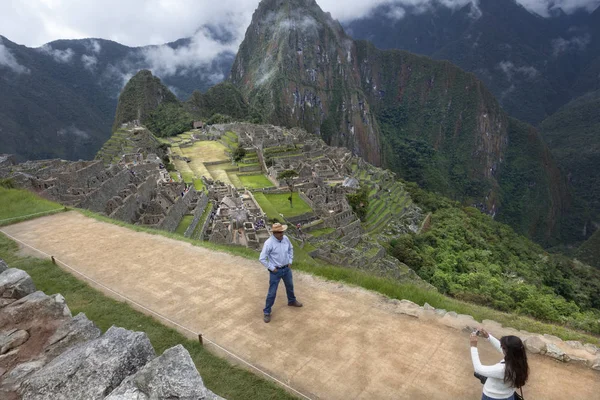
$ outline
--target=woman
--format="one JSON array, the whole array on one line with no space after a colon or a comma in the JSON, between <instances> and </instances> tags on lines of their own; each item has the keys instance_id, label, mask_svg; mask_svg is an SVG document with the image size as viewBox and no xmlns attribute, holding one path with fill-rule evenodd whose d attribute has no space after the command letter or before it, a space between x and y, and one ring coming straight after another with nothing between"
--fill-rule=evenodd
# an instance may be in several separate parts
<instances>
[{"instance_id":1,"label":"woman","mask_svg":"<svg viewBox=\"0 0 600 400\"><path fill-rule=\"evenodd\" d=\"M481 328L478 332L482 337L487 338L496 349L504 354L504 359L497 364L489 366L482 365L480 361L477 346L478 338L475 332L471 334L470 339L472 360L475 372L488 378L485 382L483 389L482 400L515 400L515 389L524 386L528 378L529 370L525 348L520 338L513 336L503 336L500 341Z\"/></svg>"}]
</instances>

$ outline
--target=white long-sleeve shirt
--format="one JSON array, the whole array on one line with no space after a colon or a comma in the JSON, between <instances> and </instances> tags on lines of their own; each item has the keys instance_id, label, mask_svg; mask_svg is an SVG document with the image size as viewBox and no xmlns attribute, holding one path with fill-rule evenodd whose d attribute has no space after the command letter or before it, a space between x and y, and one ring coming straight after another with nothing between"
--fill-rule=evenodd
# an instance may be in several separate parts
<instances>
[{"instance_id":1,"label":"white long-sleeve shirt","mask_svg":"<svg viewBox=\"0 0 600 400\"><path fill-rule=\"evenodd\" d=\"M503 361L494 365L488 366L481 365L477 347L471 347L471 357L475 372L484 376L488 377L483 388L483 393L487 396L494 399L505 399L511 396L515 391L515 389L510 382L505 383L504 381L505 365ZM494 337L490 334L488 338L489 341L499 352L503 354L499 340Z\"/></svg>"},{"instance_id":2,"label":"white long-sleeve shirt","mask_svg":"<svg viewBox=\"0 0 600 400\"><path fill-rule=\"evenodd\" d=\"M259 259L262 264L272 272L277 267L292 264L293 260L293 247L289 239L284 235L281 241L272 236L264 243Z\"/></svg>"}]
</instances>

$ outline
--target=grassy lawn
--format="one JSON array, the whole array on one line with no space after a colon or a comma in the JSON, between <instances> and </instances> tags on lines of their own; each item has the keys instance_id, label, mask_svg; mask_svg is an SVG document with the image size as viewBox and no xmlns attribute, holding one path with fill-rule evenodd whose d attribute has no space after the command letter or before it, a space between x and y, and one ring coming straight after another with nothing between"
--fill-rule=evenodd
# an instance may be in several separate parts
<instances>
[{"instance_id":1,"label":"grassy lawn","mask_svg":"<svg viewBox=\"0 0 600 400\"><path fill-rule=\"evenodd\" d=\"M18 245L0 233L0 258L4 259L10 267L18 268L24 270L32 277L37 289L49 295L59 293L64 296L73 315L82 312L104 332L113 325L136 331L142 331L146 333L158 355L162 354L166 349L181 343L189 352L206 386L219 395L229 399L257 399L291 399L295 398L273 383L241 368L233 365L211 353L195 340L190 340L175 330L164 326L158 321L135 310L126 303L113 300L49 261L33 258L24 258L17 255Z\"/></svg>"},{"instance_id":2,"label":"grassy lawn","mask_svg":"<svg viewBox=\"0 0 600 400\"><path fill-rule=\"evenodd\" d=\"M170 171L169 174L173 180L173 181L178 182L179 180L179 175L174 171Z\"/></svg>"},{"instance_id":3,"label":"grassy lawn","mask_svg":"<svg viewBox=\"0 0 600 400\"><path fill-rule=\"evenodd\" d=\"M0 226L21 221L28 219L27 215L33 214L44 213L35 216L39 216L56 212L62 211L66 208L60 204L46 200L26 190L8 189L0 187Z\"/></svg>"},{"instance_id":4,"label":"grassy lawn","mask_svg":"<svg viewBox=\"0 0 600 400\"><path fill-rule=\"evenodd\" d=\"M213 205L213 203L209 201L206 206L200 219L193 233L192 232L192 237L196 238L199 234L201 232L199 232L203 227L206 220L212 209Z\"/></svg>"},{"instance_id":5,"label":"grassy lawn","mask_svg":"<svg viewBox=\"0 0 600 400\"><path fill-rule=\"evenodd\" d=\"M290 193L276 194L266 194L265 196L278 212L282 214L286 217L292 217L313 211L312 210L309 205L300 198L297 192L294 191L292 201L294 207L290 207L290 203L288 199Z\"/></svg>"},{"instance_id":6,"label":"grassy lawn","mask_svg":"<svg viewBox=\"0 0 600 400\"><path fill-rule=\"evenodd\" d=\"M193 182L195 189L200 192L200 191L204 191L205 187L201 179L194 179Z\"/></svg>"},{"instance_id":7,"label":"grassy lawn","mask_svg":"<svg viewBox=\"0 0 600 400\"><path fill-rule=\"evenodd\" d=\"M233 164L232 166L230 162L220 163L221 164L210 165L206 166L206 167L210 174L215 180L219 180L227 184L233 184L229 178L228 171L237 171L238 167Z\"/></svg>"},{"instance_id":8,"label":"grassy lawn","mask_svg":"<svg viewBox=\"0 0 600 400\"><path fill-rule=\"evenodd\" d=\"M251 189L261 188L274 187L273 183L264 175L241 175L243 176L238 176L244 187Z\"/></svg>"},{"instance_id":9,"label":"grassy lawn","mask_svg":"<svg viewBox=\"0 0 600 400\"><path fill-rule=\"evenodd\" d=\"M335 231L335 228L321 228L323 229L313 230L315 231L310 231L309 234L314 237L318 237L331 233Z\"/></svg>"},{"instance_id":10,"label":"grassy lawn","mask_svg":"<svg viewBox=\"0 0 600 400\"><path fill-rule=\"evenodd\" d=\"M206 162L226 161L230 158L225 154L226 147L221 143L217 141L197 141L192 146L183 148L181 150L185 156L197 161Z\"/></svg>"},{"instance_id":11,"label":"grassy lawn","mask_svg":"<svg viewBox=\"0 0 600 400\"><path fill-rule=\"evenodd\" d=\"M185 232L193 220L194 216L192 215L184 215L178 226L174 232L183 236Z\"/></svg>"},{"instance_id":12,"label":"grassy lawn","mask_svg":"<svg viewBox=\"0 0 600 400\"><path fill-rule=\"evenodd\" d=\"M283 222L277 210L270 202L265 196L262 192L253 193L255 199L263 211L267 216L271 220L278 220L281 222Z\"/></svg>"}]
</instances>

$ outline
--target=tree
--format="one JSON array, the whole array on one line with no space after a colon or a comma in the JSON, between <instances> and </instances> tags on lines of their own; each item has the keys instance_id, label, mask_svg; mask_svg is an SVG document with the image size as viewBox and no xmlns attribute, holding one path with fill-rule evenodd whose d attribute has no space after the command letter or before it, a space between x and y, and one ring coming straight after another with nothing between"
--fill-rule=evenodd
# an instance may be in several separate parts
<instances>
[{"instance_id":1,"label":"tree","mask_svg":"<svg viewBox=\"0 0 600 400\"><path fill-rule=\"evenodd\" d=\"M246 151L244 147L240 144L239 144L237 148L234 150L232 154L232 158L234 162L238 162L242 160L245 156L246 155Z\"/></svg>"},{"instance_id":2,"label":"tree","mask_svg":"<svg viewBox=\"0 0 600 400\"><path fill-rule=\"evenodd\" d=\"M293 201L292 203L293 195L294 183L293 179L298 176L298 173L294 170L284 170L278 174L278 179L281 180L285 180L286 184L287 184L290 191L289 202L290 200L290 207L293 208Z\"/></svg>"}]
</instances>

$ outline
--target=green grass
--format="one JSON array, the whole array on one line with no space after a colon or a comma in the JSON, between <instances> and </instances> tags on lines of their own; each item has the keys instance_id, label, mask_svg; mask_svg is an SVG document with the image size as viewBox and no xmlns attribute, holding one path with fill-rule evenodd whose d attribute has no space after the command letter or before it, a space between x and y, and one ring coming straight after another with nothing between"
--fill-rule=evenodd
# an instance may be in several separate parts
<instances>
[{"instance_id":1,"label":"green grass","mask_svg":"<svg viewBox=\"0 0 600 400\"><path fill-rule=\"evenodd\" d=\"M14 189L7 189L0 186L0 226L18 222L28 219L57 212L64 211L66 208L60 204L49 201L38 196L26 190ZM27 217L32 214L37 214L32 217Z\"/></svg>"},{"instance_id":2,"label":"green grass","mask_svg":"<svg viewBox=\"0 0 600 400\"><path fill-rule=\"evenodd\" d=\"M315 231L310 231L309 234L314 237L319 237L324 235L329 234L335 231L335 228L321 228L323 229L313 230Z\"/></svg>"},{"instance_id":3,"label":"green grass","mask_svg":"<svg viewBox=\"0 0 600 400\"><path fill-rule=\"evenodd\" d=\"M191 223L193 221L194 217L193 215L184 215L178 226L174 232L183 236L185 232Z\"/></svg>"},{"instance_id":4,"label":"green grass","mask_svg":"<svg viewBox=\"0 0 600 400\"><path fill-rule=\"evenodd\" d=\"M244 187L251 189L261 188L274 187L273 183L264 175L240 175L238 176Z\"/></svg>"},{"instance_id":5,"label":"green grass","mask_svg":"<svg viewBox=\"0 0 600 400\"><path fill-rule=\"evenodd\" d=\"M138 312L126 303L111 299L82 281L48 261L40 259L19 257L17 244L0 233L0 258L4 259L10 267L22 269L32 277L37 289L49 294L59 293L64 296L73 315L82 312L104 332L113 325L136 331L142 331L147 334L157 354L162 354L165 350L181 343L189 352L206 386L214 392L228 399L294 399L294 397L281 388L270 382L239 367L235 366L211 353L195 340L191 340L175 330L165 326L155 319Z\"/></svg>"},{"instance_id":6,"label":"green grass","mask_svg":"<svg viewBox=\"0 0 600 400\"><path fill-rule=\"evenodd\" d=\"M258 203L262 210L267 216L271 220L278 220L281 222L283 222L277 210L265 196L262 192L257 192L253 194L255 199Z\"/></svg>"},{"instance_id":7,"label":"green grass","mask_svg":"<svg viewBox=\"0 0 600 400\"><path fill-rule=\"evenodd\" d=\"M179 175L174 171L170 171L169 174L170 175L172 180L176 182L179 181Z\"/></svg>"},{"instance_id":8,"label":"green grass","mask_svg":"<svg viewBox=\"0 0 600 400\"><path fill-rule=\"evenodd\" d=\"M205 187L205 186L201 179L194 179L193 182L194 186L196 190L196 191L201 192L199 191L204 191Z\"/></svg>"},{"instance_id":9,"label":"green grass","mask_svg":"<svg viewBox=\"0 0 600 400\"><path fill-rule=\"evenodd\" d=\"M292 217L304 214L312 211L309 205L300 198L298 193L294 191L292 200L293 204L293 207L290 207L290 203L288 199L290 193L276 194L266 194L265 196L277 211L282 214L286 217Z\"/></svg>"}]
</instances>

